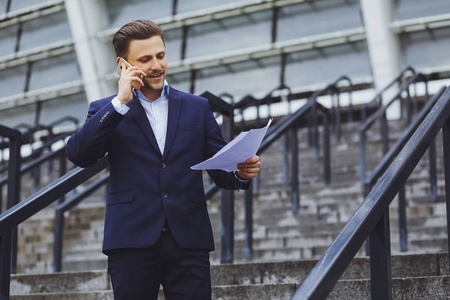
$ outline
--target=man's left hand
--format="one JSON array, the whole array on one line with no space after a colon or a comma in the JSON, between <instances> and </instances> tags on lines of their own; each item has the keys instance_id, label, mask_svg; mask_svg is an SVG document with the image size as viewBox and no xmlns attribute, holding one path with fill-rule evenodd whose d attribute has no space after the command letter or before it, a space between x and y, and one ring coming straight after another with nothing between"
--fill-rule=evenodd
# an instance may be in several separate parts
<instances>
[{"instance_id":1,"label":"man's left hand","mask_svg":"<svg viewBox=\"0 0 450 300\"><path fill-rule=\"evenodd\" d=\"M236 166L238 167L237 174L240 177L244 179L250 179L255 178L258 174L259 173L261 164L259 156L255 155L255 156L249 159L247 159L244 163L240 163Z\"/></svg>"}]
</instances>

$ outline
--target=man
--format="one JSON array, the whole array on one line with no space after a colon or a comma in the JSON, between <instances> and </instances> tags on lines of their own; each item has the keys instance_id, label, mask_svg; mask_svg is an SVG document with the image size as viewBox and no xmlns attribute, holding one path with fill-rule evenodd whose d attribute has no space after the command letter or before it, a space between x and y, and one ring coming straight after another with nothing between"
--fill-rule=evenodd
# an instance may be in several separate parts
<instances>
[{"instance_id":1,"label":"man","mask_svg":"<svg viewBox=\"0 0 450 300\"><path fill-rule=\"evenodd\" d=\"M165 80L167 65L163 32L159 26L149 20L137 20L124 25L112 38L119 64L121 57L132 65L121 64L122 72L118 85L118 95L92 102L84 125L67 142L67 157L82 168L90 166L107 153L110 161L110 182L105 220L103 251L108 257L108 267L116 300L156 299L161 283L167 300L196 299L211 299L211 289L209 251L214 250L212 231L207 210L201 171L190 170L191 166L212 156L225 145L214 117L206 99L178 91L168 86ZM255 156L238 165L236 173L210 169L209 174L218 186L228 189L247 189L251 179L257 176L260 166L259 157ZM135 90L132 85L140 88Z\"/></svg>"}]
</instances>

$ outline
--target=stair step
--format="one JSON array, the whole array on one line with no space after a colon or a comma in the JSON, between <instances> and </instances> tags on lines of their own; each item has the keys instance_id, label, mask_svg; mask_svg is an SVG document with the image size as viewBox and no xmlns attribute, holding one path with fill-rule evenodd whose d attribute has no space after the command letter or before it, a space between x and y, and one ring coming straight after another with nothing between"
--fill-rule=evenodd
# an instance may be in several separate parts
<instances>
[{"instance_id":1,"label":"stair step","mask_svg":"<svg viewBox=\"0 0 450 300\"><path fill-rule=\"evenodd\" d=\"M222 265L214 265L210 268L213 287L213 299L289 299L297 288L316 264L317 260L295 260L297 261L253 263ZM48 300L67 299L113 299L108 275L106 270L86 272L69 272L52 274L30 275L13 275L11 281L11 299L17 300L24 299L44 299ZM409 255L392 256L393 285L393 299L448 299L450 292L448 288L450 280L448 253ZM370 299L370 262L368 257L360 257L353 260L327 299ZM159 300L164 299L164 294L160 293Z\"/></svg>"}]
</instances>

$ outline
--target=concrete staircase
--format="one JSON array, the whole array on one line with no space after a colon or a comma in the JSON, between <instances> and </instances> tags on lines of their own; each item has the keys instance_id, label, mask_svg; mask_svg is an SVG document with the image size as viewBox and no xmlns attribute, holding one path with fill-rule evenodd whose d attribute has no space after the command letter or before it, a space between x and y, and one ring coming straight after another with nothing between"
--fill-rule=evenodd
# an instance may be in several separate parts
<instances>
[{"instance_id":1,"label":"concrete staircase","mask_svg":"<svg viewBox=\"0 0 450 300\"><path fill-rule=\"evenodd\" d=\"M299 284L308 274L315 264L315 260L299 260L279 262L253 263L213 266L211 270L213 283L213 299L219 300L254 299L266 300L289 299L295 291ZM11 282L12 300L42 299L49 300L100 300L113 299L109 278L106 271L89 271L85 272L73 272L39 275L14 275ZM450 280L448 256L445 252L439 254L409 255L396 256L392 258L393 281L393 299L450 299ZM369 260L365 258L355 258L327 299L370 299L370 273ZM161 291L158 299L165 299Z\"/></svg>"},{"instance_id":2,"label":"concrete staircase","mask_svg":"<svg viewBox=\"0 0 450 300\"><path fill-rule=\"evenodd\" d=\"M323 183L322 157L315 161L312 149L307 144L307 130L299 129L300 210L297 216L290 211L290 188L283 185L283 163L282 139L277 142L261 156L263 167L260 177L260 187L254 196L253 212L254 222L254 250L252 263L246 260L244 254L244 211L243 192L236 193L235 206L235 265L220 265L220 240L221 228L219 195L207 202L216 241L216 251L211 253L212 277L214 282L213 299L288 299L328 247L363 200L362 187L359 181L357 124L347 124L341 143L332 142L332 183L326 187ZM13 299L113 299L106 268L106 258L101 252L103 232L104 202L104 189L100 191L66 215L63 257L63 274L34 275L52 271L53 227L54 208L50 207L19 226L19 272L25 274L14 276L12 283ZM450 299L444 288L449 286L448 257L444 254L415 255L419 253L433 253L448 251L442 168L442 147L438 138L438 201L432 203L429 199L428 166L426 156L419 164L406 185L408 209L408 252L400 252L398 239L397 208L396 199L391 206L391 226L392 253L399 256L393 258L394 271L394 299ZM369 266L362 247L351 266L328 299L370 299ZM378 129L374 128L368 133L367 160L369 171L382 156ZM392 122L390 136L392 141L400 135L401 127L398 122ZM425 297L427 292L437 297Z\"/></svg>"}]
</instances>

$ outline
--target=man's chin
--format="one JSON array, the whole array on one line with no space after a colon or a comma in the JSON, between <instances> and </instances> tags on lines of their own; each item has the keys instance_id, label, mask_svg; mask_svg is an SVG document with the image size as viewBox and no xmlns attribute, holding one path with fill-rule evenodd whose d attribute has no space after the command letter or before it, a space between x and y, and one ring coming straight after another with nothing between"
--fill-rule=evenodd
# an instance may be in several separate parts
<instances>
[{"instance_id":1,"label":"man's chin","mask_svg":"<svg viewBox=\"0 0 450 300\"><path fill-rule=\"evenodd\" d=\"M162 91L163 87L164 87L164 83L156 84L152 84L144 83L144 87L143 88L153 91Z\"/></svg>"}]
</instances>

